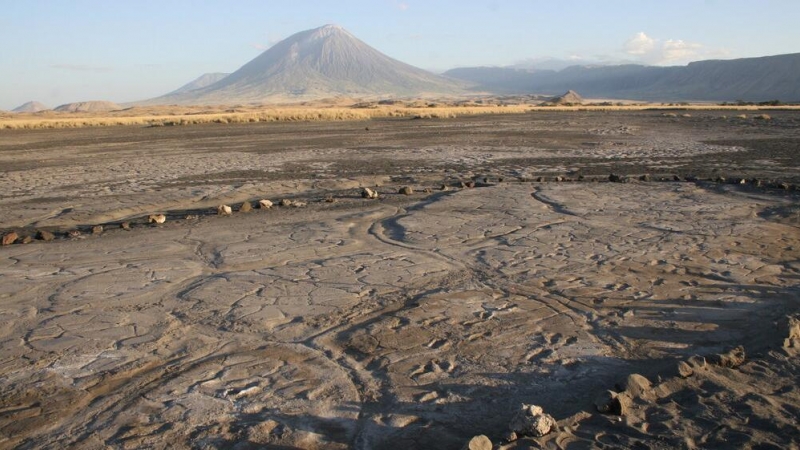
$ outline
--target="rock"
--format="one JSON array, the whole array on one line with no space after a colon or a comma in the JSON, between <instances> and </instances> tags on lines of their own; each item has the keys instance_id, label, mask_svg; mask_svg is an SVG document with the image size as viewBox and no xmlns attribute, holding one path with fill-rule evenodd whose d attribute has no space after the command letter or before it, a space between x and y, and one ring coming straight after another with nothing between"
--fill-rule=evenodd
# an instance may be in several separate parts
<instances>
[{"instance_id":1,"label":"rock","mask_svg":"<svg viewBox=\"0 0 800 450\"><path fill-rule=\"evenodd\" d=\"M291 206L297 208L304 207L308 204L307 203L299 201L293 201L291 205Z\"/></svg>"},{"instance_id":2,"label":"rock","mask_svg":"<svg viewBox=\"0 0 800 450\"><path fill-rule=\"evenodd\" d=\"M279 205L283 207L293 206L295 202L289 199L282 199L279 201Z\"/></svg>"},{"instance_id":3,"label":"rock","mask_svg":"<svg viewBox=\"0 0 800 450\"><path fill-rule=\"evenodd\" d=\"M685 113L681 115L681 117L686 118L691 118L692 116L691 114Z\"/></svg>"},{"instance_id":4,"label":"rock","mask_svg":"<svg viewBox=\"0 0 800 450\"><path fill-rule=\"evenodd\" d=\"M38 232L37 230L36 238L43 241L47 242L52 241L55 239L55 235L51 232L44 230L39 230Z\"/></svg>"},{"instance_id":5,"label":"rock","mask_svg":"<svg viewBox=\"0 0 800 450\"><path fill-rule=\"evenodd\" d=\"M649 380L645 377L639 374L630 374L624 381L617 386L622 391L623 391L633 398L645 398L649 397L652 391L652 386Z\"/></svg>"},{"instance_id":6,"label":"rock","mask_svg":"<svg viewBox=\"0 0 800 450\"><path fill-rule=\"evenodd\" d=\"M239 212L244 213L250 212L253 209L251 203L248 201L247 201L243 203L242 204L239 208Z\"/></svg>"},{"instance_id":7,"label":"rock","mask_svg":"<svg viewBox=\"0 0 800 450\"><path fill-rule=\"evenodd\" d=\"M466 182L461 182L461 187L464 188L474 188L475 186L475 185L474 181L464 181Z\"/></svg>"},{"instance_id":8,"label":"rock","mask_svg":"<svg viewBox=\"0 0 800 450\"><path fill-rule=\"evenodd\" d=\"M674 175L673 177L673 181L680 182L684 181L684 179L678 175Z\"/></svg>"},{"instance_id":9,"label":"rock","mask_svg":"<svg viewBox=\"0 0 800 450\"><path fill-rule=\"evenodd\" d=\"M678 370L678 374L683 378L687 378L693 375L694 371L691 365L684 361L680 361L677 368Z\"/></svg>"},{"instance_id":10,"label":"rock","mask_svg":"<svg viewBox=\"0 0 800 450\"><path fill-rule=\"evenodd\" d=\"M519 436L524 436L541 437L551 432L556 426L556 422L554 418L548 414L545 414L542 408L536 405L527 405L523 404L520 411L513 417L509 426L511 432Z\"/></svg>"},{"instance_id":11,"label":"rock","mask_svg":"<svg viewBox=\"0 0 800 450\"><path fill-rule=\"evenodd\" d=\"M92 234L97 234L95 235L102 234L104 230L104 227L101 225L97 225L92 227Z\"/></svg>"},{"instance_id":12,"label":"rock","mask_svg":"<svg viewBox=\"0 0 800 450\"><path fill-rule=\"evenodd\" d=\"M703 369L706 367L707 363L705 358L701 356L696 355L687 359L687 364L688 364L695 370L699 369Z\"/></svg>"},{"instance_id":13,"label":"rock","mask_svg":"<svg viewBox=\"0 0 800 450\"><path fill-rule=\"evenodd\" d=\"M536 182L545 182L546 180L545 178L540 176L536 178Z\"/></svg>"},{"instance_id":14,"label":"rock","mask_svg":"<svg viewBox=\"0 0 800 450\"><path fill-rule=\"evenodd\" d=\"M131 228L130 223L128 222L123 222L120 224L120 228L124 230L130 230Z\"/></svg>"},{"instance_id":15,"label":"rock","mask_svg":"<svg viewBox=\"0 0 800 450\"><path fill-rule=\"evenodd\" d=\"M727 352L715 355L711 358L713 363L722 367L734 368L744 363L745 359L745 352L743 346L738 346Z\"/></svg>"},{"instance_id":16,"label":"rock","mask_svg":"<svg viewBox=\"0 0 800 450\"><path fill-rule=\"evenodd\" d=\"M258 204L260 209L269 209L273 206L273 202L267 199L261 199L263 200L259 200Z\"/></svg>"},{"instance_id":17,"label":"rock","mask_svg":"<svg viewBox=\"0 0 800 450\"><path fill-rule=\"evenodd\" d=\"M745 114L741 114L734 116L739 119L747 119L747 115Z\"/></svg>"},{"instance_id":18,"label":"rock","mask_svg":"<svg viewBox=\"0 0 800 450\"><path fill-rule=\"evenodd\" d=\"M67 231L67 236L71 238L76 238L81 236L82 234L79 230L75 229L73 230L71 230Z\"/></svg>"},{"instance_id":19,"label":"rock","mask_svg":"<svg viewBox=\"0 0 800 450\"><path fill-rule=\"evenodd\" d=\"M12 231L12 232L7 233L3 236L2 241L2 245L4 246L11 245L15 243L19 237L19 236L16 232Z\"/></svg>"},{"instance_id":20,"label":"rock","mask_svg":"<svg viewBox=\"0 0 800 450\"><path fill-rule=\"evenodd\" d=\"M411 195L414 193L413 188L412 188L408 186L404 186L399 189L399 194L407 195Z\"/></svg>"},{"instance_id":21,"label":"rock","mask_svg":"<svg viewBox=\"0 0 800 450\"><path fill-rule=\"evenodd\" d=\"M756 187L761 187L762 185L762 181L758 179L754 178L750 180L750 182L751 184Z\"/></svg>"},{"instance_id":22,"label":"rock","mask_svg":"<svg viewBox=\"0 0 800 450\"><path fill-rule=\"evenodd\" d=\"M463 446L461 450L492 450L492 442L487 436L483 435L477 435L470 439L470 441Z\"/></svg>"},{"instance_id":23,"label":"rock","mask_svg":"<svg viewBox=\"0 0 800 450\"><path fill-rule=\"evenodd\" d=\"M148 222L151 223L161 224L165 223L167 217L163 214L156 214L154 215L150 215L148 218Z\"/></svg>"},{"instance_id":24,"label":"rock","mask_svg":"<svg viewBox=\"0 0 800 450\"><path fill-rule=\"evenodd\" d=\"M780 182L778 183L777 184L777 188L785 190L789 190L790 189L790 185L788 183L784 182Z\"/></svg>"},{"instance_id":25,"label":"rock","mask_svg":"<svg viewBox=\"0 0 800 450\"><path fill-rule=\"evenodd\" d=\"M23 244L28 244L32 242L33 242L33 237L27 235L23 237L22 238L20 242Z\"/></svg>"},{"instance_id":26,"label":"rock","mask_svg":"<svg viewBox=\"0 0 800 450\"><path fill-rule=\"evenodd\" d=\"M753 117L753 119L758 120L769 120L772 118L767 114L761 114Z\"/></svg>"},{"instance_id":27,"label":"rock","mask_svg":"<svg viewBox=\"0 0 800 450\"><path fill-rule=\"evenodd\" d=\"M426 194L430 194L432 193L432 189L430 188L426 188L422 191Z\"/></svg>"},{"instance_id":28,"label":"rock","mask_svg":"<svg viewBox=\"0 0 800 450\"><path fill-rule=\"evenodd\" d=\"M800 348L800 314L795 316L787 316L781 323L781 327L783 328L782 333L785 337L783 344L783 348Z\"/></svg>"},{"instance_id":29,"label":"rock","mask_svg":"<svg viewBox=\"0 0 800 450\"><path fill-rule=\"evenodd\" d=\"M640 181L645 182L650 182L651 180L651 178L649 174L644 174L639 177L639 179Z\"/></svg>"},{"instance_id":30,"label":"rock","mask_svg":"<svg viewBox=\"0 0 800 450\"><path fill-rule=\"evenodd\" d=\"M447 185L443 184L442 186L441 184L440 190L443 191L449 191L449 187Z\"/></svg>"},{"instance_id":31,"label":"rock","mask_svg":"<svg viewBox=\"0 0 800 450\"><path fill-rule=\"evenodd\" d=\"M185 217L185 220L198 220L199 218L199 216L197 215L190 214Z\"/></svg>"},{"instance_id":32,"label":"rock","mask_svg":"<svg viewBox=\"0 0 800 450\"><path fill-rule=\"evenodd\" d=\"M217 214L219 215L228 216L232 214L232 209L230 206L222 204L217 207Z\"/></svg>"},{"instance_id":33,"label":"rock","mask_svg":"<svg viewBox=\"0 0 800 450\"><path fill-rule=\"evenodd\" d=\"M337 200L333 196L329 195L325 197L324 201L327 203L335 203Z\"/></svg>"},{"instance_id":34,"label":"rock","mask_svg":"<svg viewBox=\"0 0 800 450\"><path fill-rule=\"evenodd\" d=\"M361 194L362 198L369 199L375 199L379 198L379 195L377 191L373 191L372 189L366 187L362 190Z\"/></svg>"},{"instance_id":35,"label":"rock","mask_svg":"<svg viewBox=\"0 0 800 450\"><path fill-rule=\"evenodd\" d=\"M597 411L602 413L622 416L626 414L630 404L630 397L624 393L619 393L609 390L603 392L596 398L594 403Z\"/></svg>"},{"instance_id":36,"label":"rock","mask_svg":"<svg viewBox=\"0 0 800 450\"><path fill-rule=\"evenodd\" d=\"M623 177L612 173L613 174L610 174L608 178L609 182L619 183L623 182Z\"/></svg>"}]
</instances>

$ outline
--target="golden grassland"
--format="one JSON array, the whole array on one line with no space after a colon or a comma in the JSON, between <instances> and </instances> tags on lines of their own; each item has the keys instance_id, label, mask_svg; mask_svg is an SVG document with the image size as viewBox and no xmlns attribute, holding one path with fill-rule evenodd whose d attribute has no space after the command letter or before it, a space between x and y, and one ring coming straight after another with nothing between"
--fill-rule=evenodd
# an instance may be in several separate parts
<instances>
[{"instance_id":1,"label":"golden grassland","mask_svg":"<svg viewBox=\"0 0 800 450\"><path fill-rule=\"evenodd\" d=\"M782 106L727 106L704 104L681 105L641 104L611 105L605 104L562 106L543 106L539 104L480 105L476 104L442 104L417 102L403 105L381 105L373 103L359 103L348 106L316 104L309 105L212 107L182 107L178 106L134 107L118 111L91 113L65 113L49 112L30 114L0 113L0 130L76 128L131 125L158 127L216 123L221 124L234 124L264 122L303 121L345 121L368 120L375 118L448 118L485 114L516 114L541 111L627 111L660 110L672 112L698 110L731 111L800 110L800 105Z\"/></svg>"}]
</instances>

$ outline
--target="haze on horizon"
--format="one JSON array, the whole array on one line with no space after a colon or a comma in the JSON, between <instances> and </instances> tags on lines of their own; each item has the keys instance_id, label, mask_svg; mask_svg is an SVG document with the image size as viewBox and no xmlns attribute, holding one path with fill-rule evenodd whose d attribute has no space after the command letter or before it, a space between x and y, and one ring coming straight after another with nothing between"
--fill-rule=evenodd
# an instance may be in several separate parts
<instances>
[{"instance_id":1,"label":"haze on horizon","mask_svg":"<svg viewBox=\"0 0 800 450\"><path fill-rule=\"evenodd\" d=\"M658 65L677 65L704 59L726 59L800 52L800 31L792 23L800 14L800 1L767 0L758 4L739 0L674 1L669 3L620 1L610 2L572 1L569 8L551 1L478 1L467 4L450 0L431 2L411 0L349 1L341 3L306 1L279 4L251 0L232 3L211 1L200 4L184 0L165 3L149 0L133 3L110 3L93 0L7 2L0 17L0 39L8 43L0 60L4 81L0 86L0 109L10 110L32 99L53 107L63 103L88 100L133 101L160 96L207 72L232 72L275 43L297 32L330 23L337 23L371 46L396 59L434 72L465 66L529 64L550 58L580 62L627 62Z\"/></svg>"}]
</instances>

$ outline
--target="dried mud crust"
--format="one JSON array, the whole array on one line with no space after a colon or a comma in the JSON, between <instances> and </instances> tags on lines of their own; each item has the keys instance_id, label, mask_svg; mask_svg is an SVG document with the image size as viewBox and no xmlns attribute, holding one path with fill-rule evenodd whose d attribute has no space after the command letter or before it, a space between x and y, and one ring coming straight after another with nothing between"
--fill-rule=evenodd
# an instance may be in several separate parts
<instances>
[{"instance_id":1,"label":"dried mud crust","mask_svg":"<svg viewBox=\"0 0 800 450\"><path fill-rule=\"evenodd\" d=\"M6 324L1 336L2 446L28 448L98 447L139 448L258 448L262 446L317 448L460 448L473 434L485 434L499 443L520 403L536 403L562 422L591 407L594 396L634 371L655 380L688 356L723 352L727 346L745 343L748 353L765 352L776 333L774 323L796 306L800 237L797 224L767 220L764 212L791 206L796 199L729 190L716 192L691 183L655 183L648 187L615 183L526 184L513 183L385 203L364 200L330 209L291 209L289 214L243 214L44 245L4 247L0 264L0 311ZM585 445L656 446L706 415L713 405L728 405L736 412L746 404L713 395L741 388L723 376L704 382L694 410L652 406L651 413L630 417L630 428L619 432L611 422L578 428L554 446L580 440ZM797 383L784 383L763 402L780 401L781 409L758 408L759 425L749 444L795 443L781 431L786 414L798 405ZM722 442L734 435L720 432L697 443ZM754 366L753 380L765 380L772 373Z\"/></svg>"}]
</instances>

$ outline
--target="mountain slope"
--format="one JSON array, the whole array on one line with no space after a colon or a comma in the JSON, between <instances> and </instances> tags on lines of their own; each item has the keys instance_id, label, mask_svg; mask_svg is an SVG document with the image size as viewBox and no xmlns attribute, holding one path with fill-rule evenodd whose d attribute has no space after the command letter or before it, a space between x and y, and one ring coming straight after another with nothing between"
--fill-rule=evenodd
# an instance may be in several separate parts
<instances>
[{"instance_id":1,"label":"mountain slope","mask_svg":"<svg viewBox=\"0 0 800 450\"><path fill-rule=\"evenodd\" d=\"M439 76L388 57L359 40L339 26L327 25L322 27L298 33L278 43L225 78L209 86L187 92L174 93L144 102L150 104L201 104L301 100L337 96L363 97L368 96L419 96L429 94L456 94L462 92L463 83Z\"/></svg>"},{"instance_id":2,"label":"mountain slope","mask_svg":"<svg viewBox=\"0 0 800 450\"><path fill-rule=\"evenodd\" d=\"M178 94L204 88L217 82L231 74L228 73L206 73L166 95Z\"/></svg>"},{"instance_id":3,"label":"mountain slope","mask_svg":"<svg viewBox=\"0 0 800 450\"><path fill-rule=\"evenodd\" d=\"M87 101L85 102L79 102L64 104L54 108L54 111L61 112L103 112L123 109L121 106L115 103L107 101Z\"/></svg>"},{"instance_id":4,"label":"mountain slope","mask_svg":"<svg viewBox=\"0 0 800 450\"><path fill-rule=\"evenodd\" d=\"M528 71L510 68L461 68L448 71L446 75L474 83L476 90L486 90L501 93L546 93L553 94L571 89L581 92L584 96L595 97L626 98L656 101L695 100L718 101L730 101L739 99L749 101L762 101L774 99L785 101L800 101L800 53L774 56L728 60L710 60L691 63L686 66L664 67L629 65L592 67L588 66L574 66L558 71Z\"/></svg>"}]
</instances>

